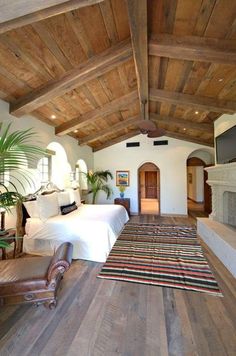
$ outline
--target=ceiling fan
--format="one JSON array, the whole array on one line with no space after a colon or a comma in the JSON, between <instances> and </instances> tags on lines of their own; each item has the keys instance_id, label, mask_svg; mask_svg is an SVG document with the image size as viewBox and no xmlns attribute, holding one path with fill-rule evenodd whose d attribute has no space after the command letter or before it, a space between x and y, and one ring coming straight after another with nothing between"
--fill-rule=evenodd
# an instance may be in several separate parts
<instances>
[{"instance_id":1,"label":"ceiling fan","mask_svg":"<svg viewBox=\"0 0 236 356\"><path fill-rule=\"evenodd\" d=\"M147 134L147 137L151 138L155 138L163 136L166 132L165 129L159 128L158 128L154 122L149 119L146 119L145 106L147 102L145 99L143 102L142 100L142 118L137 124L142 134Z\"/></svg>"}]
</instances>

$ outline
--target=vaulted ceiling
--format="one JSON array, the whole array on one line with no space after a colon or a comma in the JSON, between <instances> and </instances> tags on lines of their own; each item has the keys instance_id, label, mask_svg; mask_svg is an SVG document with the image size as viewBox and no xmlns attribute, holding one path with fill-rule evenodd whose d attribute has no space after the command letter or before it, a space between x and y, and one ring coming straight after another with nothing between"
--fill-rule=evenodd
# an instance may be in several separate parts
<instances>
[{"instance_id":1,"label":"vaulted ceiling","mask_svg":"<svg viewBox=\"0 0 236 356\"><path fill-rule=\"evenodd\" d=\"M236 112L236 2L231 0L65 0L49 0L45 10L45 1L29 2L25 0L12 0L1 7L0 20L0 98L10 103L10 112L19 118L28 113L55 127L56 135L70 135L77 139L80 145L89 145L96 151L141 133L139 127L140 118L151 120L166 131L167 136L211 146L213 145L213 121L224 113L232 114Z\"/></svg>"}]
</instances>

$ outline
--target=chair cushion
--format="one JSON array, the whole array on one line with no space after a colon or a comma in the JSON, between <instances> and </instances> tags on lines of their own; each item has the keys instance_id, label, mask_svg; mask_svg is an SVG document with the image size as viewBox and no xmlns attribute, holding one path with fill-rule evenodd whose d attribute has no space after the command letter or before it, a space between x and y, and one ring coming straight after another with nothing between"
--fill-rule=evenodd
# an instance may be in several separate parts
<instances>
[{"instance_id":1,"label":"chair cushion","mask_svg":"<svg viewBox=\"0 0 236 356\"><path fill-rule=\"evenodd\" d=\"M22 258L6 260L1 261L0 266L0 290L1 288L1 284L12 284L17 282L21 282L30 280L43 279L47 280L47 273L52 257L50 256L46 256L42 257L36 257Z\"/></svg>"}]
</instances>

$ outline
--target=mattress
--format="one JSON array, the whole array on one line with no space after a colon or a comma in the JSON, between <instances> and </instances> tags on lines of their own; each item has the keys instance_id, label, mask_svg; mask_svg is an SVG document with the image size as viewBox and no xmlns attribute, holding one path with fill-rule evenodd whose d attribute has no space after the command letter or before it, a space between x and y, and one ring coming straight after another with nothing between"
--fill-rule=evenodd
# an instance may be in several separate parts
<instances>
[{"instance_id":1,"label":"mattress","mask_svg":"<svg viewBox=\"0 0 236 356\"><path fill-rule=\"evenodd\" d=\"M26 224L25 229L26 233L24 237L23 247L23 251L27 253L39 255L52 255L58 246L63 242L70 241L73 245L73 259L82 259L100 262L105 262L108 255L117 238L122 230L125 224L129 219L128 215L124 207L119 205L95 205L83 204L76 210L66 215L58 215L50 218L45 222L37 218L28 218Z\"/></svg>"}]
</instances>

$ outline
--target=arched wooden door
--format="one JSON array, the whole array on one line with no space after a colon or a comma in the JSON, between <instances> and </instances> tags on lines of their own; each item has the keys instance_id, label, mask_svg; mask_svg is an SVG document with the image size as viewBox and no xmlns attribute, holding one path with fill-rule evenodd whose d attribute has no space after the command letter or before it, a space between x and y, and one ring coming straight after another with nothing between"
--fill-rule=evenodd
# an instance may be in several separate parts
<instances>
[{"instance_id":1,"label":"arched wooden door","mask_svg":"<svg viewBox=\"0 0 236 356\"><path fill-rule=\"evenodd\" d=\"M139 196L139 212L142 214L151 214L160 215L160 171L158 167L154 164L149 161L141 166L138 170L138 174L139 180L138 184L139 190L138 188Z\"/></svg>"}]
</instances>

